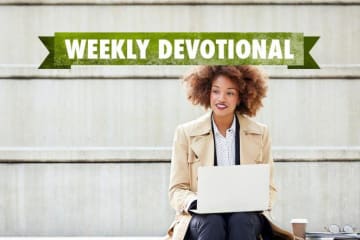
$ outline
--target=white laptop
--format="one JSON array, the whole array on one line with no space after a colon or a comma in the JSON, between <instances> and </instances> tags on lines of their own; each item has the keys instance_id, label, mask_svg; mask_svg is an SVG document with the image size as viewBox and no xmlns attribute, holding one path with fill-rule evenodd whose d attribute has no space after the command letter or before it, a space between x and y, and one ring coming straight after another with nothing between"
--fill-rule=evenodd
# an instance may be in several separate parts
<instances>
[{"instance_id":1,"label":"white laptop","mask_svg":"<svg viewBox=\"0 0 360 240\"><path fill-rule=\"evenodd\" d=\"M216 166L198 167L198 190L197 195L198 199L197 204L197 209L190 211L200 214L217 213L238 212L261 211L268 210L269 206L269 197L270 193L269 184L269 164L252 164L248 165L224 166Z\"/></svg>"}]
</instances>

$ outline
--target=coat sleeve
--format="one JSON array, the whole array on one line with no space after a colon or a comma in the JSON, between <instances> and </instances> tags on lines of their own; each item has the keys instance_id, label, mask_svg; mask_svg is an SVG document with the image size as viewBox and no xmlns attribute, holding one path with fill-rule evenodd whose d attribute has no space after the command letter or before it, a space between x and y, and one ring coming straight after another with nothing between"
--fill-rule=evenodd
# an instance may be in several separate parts
<instances>
[{"instance_id":1,"label":"coat sleeve","mask_svg":"<svg viewBox=\"0 0 360 240\"><path fill-rule=\"evenodd\" d=\"M196 194L190 190L190 178L188 160L188 144L189 144L182 126L180 126L176 129L175 133L172 150L171 165L170 175L169 194L170 205L179 213L188 213L187 208L192 201L196 198Z\"/></svg>"},{"instance_id":2,"label":"coat sleeve","mask_svg":"<svg viewBox=\"0 0 360 240\"><path fill-rule=\"evenodd\" d=\"M269 209L272 209L275 199L277 190L276 190L273 177L274 175L274 166L272 154L271 149L271 142L269 134L269 131L267 127L265 127L263 138L263 150L262 148L263 154L263 161L264 163L268 163L270 166L270 194Z\"/></svg>"}]
</instances>

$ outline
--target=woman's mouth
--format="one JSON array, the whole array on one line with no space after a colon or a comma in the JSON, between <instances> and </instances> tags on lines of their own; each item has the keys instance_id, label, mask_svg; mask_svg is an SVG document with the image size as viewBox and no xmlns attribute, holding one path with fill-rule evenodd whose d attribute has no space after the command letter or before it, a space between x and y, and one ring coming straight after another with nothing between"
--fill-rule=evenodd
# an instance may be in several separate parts
<instances>
[{"instance_id":1,"label":"woman's mouth","mask_svg":"<svg viewBox=\"0 0 360 240\"><path fill-rule=\"evenodd\" d=\"M218 104L214 105L219 109L222 110L227 108L228 107L224 104Z\"/></svg>"}]
</instances>

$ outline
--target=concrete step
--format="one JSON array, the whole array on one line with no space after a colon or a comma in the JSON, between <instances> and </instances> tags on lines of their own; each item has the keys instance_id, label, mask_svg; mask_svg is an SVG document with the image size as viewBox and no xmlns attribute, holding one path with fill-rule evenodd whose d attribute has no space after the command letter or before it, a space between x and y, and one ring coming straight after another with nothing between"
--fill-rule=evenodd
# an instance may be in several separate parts
<instances>
[{"instance_id":1,"label":"concrete step","mask_svg":"<svg viewBox=\"0 0 360 240\"><path fill-rule=\"evenodd\" d=\"M38 236L40 237L0 237L0 240L26 240L62 240L60 239L69 240L161 240L165 238L163 237L143 237L145 236L139 237L91 237L93 236L86 237L80 236L82 237L44 237Z\"/></svg>"}]
</instances>

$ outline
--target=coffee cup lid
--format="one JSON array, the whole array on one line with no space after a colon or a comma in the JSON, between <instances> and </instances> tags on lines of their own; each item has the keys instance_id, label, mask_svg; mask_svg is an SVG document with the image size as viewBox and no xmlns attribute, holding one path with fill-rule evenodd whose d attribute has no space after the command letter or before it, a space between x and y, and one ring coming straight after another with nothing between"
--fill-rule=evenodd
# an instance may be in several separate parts
<instances>
[{"instance_id":1,"label":"coffee cup lid","mask_svg":"<svg viewBox=\"0 0 360 240\"><path fill-rule=\"evenodd\" d=\"M290 223L308 223L308 220L303 218L295 218L297 219L292 219Z\"/></svg>"}]
</instances>

